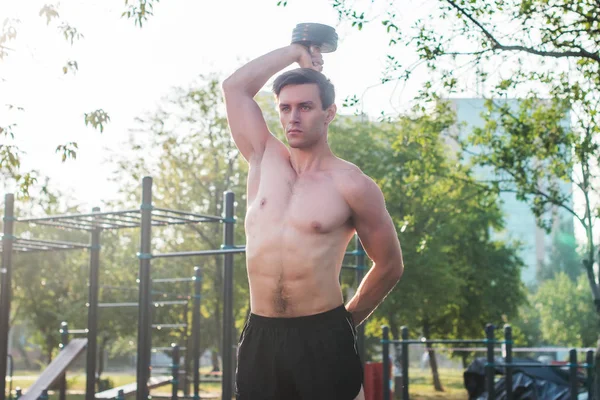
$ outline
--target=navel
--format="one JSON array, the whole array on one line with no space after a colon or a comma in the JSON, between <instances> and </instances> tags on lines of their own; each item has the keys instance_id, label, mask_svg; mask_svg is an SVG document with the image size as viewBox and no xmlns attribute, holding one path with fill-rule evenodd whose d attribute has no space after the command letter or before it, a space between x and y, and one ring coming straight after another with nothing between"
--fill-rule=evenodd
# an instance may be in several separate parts
<instances>
[{"instance_id":1,"label":"navel","mask_svg":"<svg viewBox=\"0 0 600 400\"><path fill-rule=\"evenodd\" d=\"M267 199L266 198L262 198L260 202L260 208L263 208L265 205L267 201Z\"/></svg>"}]
</instances>

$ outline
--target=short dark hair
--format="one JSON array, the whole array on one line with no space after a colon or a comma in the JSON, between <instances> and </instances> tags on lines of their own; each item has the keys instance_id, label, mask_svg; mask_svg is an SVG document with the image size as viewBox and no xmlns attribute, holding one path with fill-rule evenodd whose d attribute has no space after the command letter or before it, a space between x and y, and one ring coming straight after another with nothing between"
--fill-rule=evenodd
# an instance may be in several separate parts
<instances>
[{"instance_id":1,"label":"short dark hair","mask_svg":"<svg viewBox=\"0 0 600 400\"><path fill-rule=\"evenodd\" d=\"M317 84L319 90L323 111L334 103L335 99L335 90L333 85L328 78L320 72L309 68L298 68L284 73L276 78L273 84L273 91L277 98L283 88L288 85L313 84Z\"/></svg>"}]
</instances>

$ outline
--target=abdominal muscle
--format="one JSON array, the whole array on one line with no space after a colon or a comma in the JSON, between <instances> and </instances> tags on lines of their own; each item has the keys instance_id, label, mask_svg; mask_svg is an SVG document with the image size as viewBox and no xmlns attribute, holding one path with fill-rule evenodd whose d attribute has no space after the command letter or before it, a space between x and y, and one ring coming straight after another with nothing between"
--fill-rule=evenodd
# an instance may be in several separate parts
<instances>
[{"instance_id":1,"label":"abdominal muscle","mask_svg":"<svg viewBox=\"0 0 600 400\"><path fill-rule=\"evenodd\" d=\"M247 234L246 256L249 281L252 313L269 317L293 317L317 314L339 306L344 302L338 278L347 244L353 233L346 227L327 234L298 232L293 226L281 226L262 227L256 230L257 235ZM248 234L255 230L251 226L247 226Z\"/></svg>"}]
</instances>

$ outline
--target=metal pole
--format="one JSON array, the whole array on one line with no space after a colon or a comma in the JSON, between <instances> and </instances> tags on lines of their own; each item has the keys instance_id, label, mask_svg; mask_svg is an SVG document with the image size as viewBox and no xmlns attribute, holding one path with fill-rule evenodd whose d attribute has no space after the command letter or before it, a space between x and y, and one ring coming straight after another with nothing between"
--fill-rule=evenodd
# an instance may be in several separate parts
<instances>
[{"instance_id":1,"label":"metal pole","mask_svg":"<svg viewBox=\"0 0 600 400\"><path fill-rule=\"evenodd\" d=\"M149 377L150 371L151 343L148 336L151 330L151 319L150 315L151 293L150 273L151 265L151 229L152 195L152 177L144 177L142 184L142 203L140 208L141 212L141 229L140 250L138 257L140 261L139 268L139 297L138 320L138 339L137 362L137 385L136 400L147 400L149 393L147 385Z\"/></svg>"},{"instance_id":2,"label":"metal pole","mask_svg":"<svg viewBox=\"0 0 600 400\"><path fill-rule=\"evenodd\" d=\"M14 372L14 359L10 353L7 360L10 361L9 376L10 380L9 389L9 400L12 400L12 388Z\"/></svg>"},{"instance_id":3,"label":"metal pole","mask_svg":"<svg viewBox=\"0 0 600 400\"><path fill-rule=\"evenodd\" d=\"M494 325L488 324L485 329L487 342L487 362L485 367L486 379L486 390L488 394L487 398L491 400L495 400L495 386L494 377L495 373L494 356Z\"/></svg>"},{"instance_id":4,"label":"metal pole","mask_svg":"<svg viewBox=\"0 0 600 400\"><path fill-rule=\"evenodd\" d=\"M512 353L512 327L508 324L504 326L505 344L505 353L504 357L505 361L505 364L512 364L513 360ZM512 367L508 366L505 366L505 378L506 386L507 400L513 400L513 388L512 390L513 383L513 379Z\"/></svg>"},{"instance_id":5,"label":"metal pole","mask_svg":"<svg viewBox=\"0 0 600 400\"><path fill-rule=\"evenodd\" d=\"M64 320L61 324L60 332L61 334L61 342L60 346L62 352L69 342L69 337L68 324ZM59 396L59 400L66 400L66 385L67 387L66 378L66 372L60 377Z\"/></svg>"},{"instance_id":6,"label":"metal pole","mask_svg":"<svg viewBox=\"0 0 600 400\"><path fill-rule=\"evenodd\" d=\"M577 350L572 348L569 352L569 375L570 397L572 399L578 399L578 392L577 371L578 367L577 356Z\"/></svg>"},{"instance_id":7,"label":"metal pole","mask_svg":"<svg viewBox=\"0 0 600 400\"><path fill-rule=\"evenodd\" d=\"M173 343L172 348L172 395L171 400L178 400L178 393L179 371L179 360L180 362L179 346Z\"/></svg>"},{"instance_id":8,"label":"metal pole","mask_svg":"<svg viewBox=\"0 0 600 400\"><path fill-rule=\"evenodd\" d=\"M179 350L184 350L183 355L183 367L182 369L184 372L181 377L181 382L178 381L178 384L182 387L184 397L189 397L189 389L188 374L190 370L189 362L189 351L186 349L189 348L188 336L189 316L189 312L190 302L188 301L183 307L183 318L186 323L180 324L172 324L173 327L183 325L184 329L181 330L180 342L185 344L183 348ZM185 293L189 293L189 286L186 285Z\"/></svg>"},{"instance_id":9,"label":"metal pole","mask_svg":"<svg viewBox=\"0 0 600 400\"><path fill-rule=\"evenodd\" d=\"M364 276L364 272L366 268L365 261L365 252L359 237L355 235L356 266L356 274L357 288L362 281ZM357 343L359 355L363 365L364 370L365 354L364 325L363 323L357 327Z\"/></svg>"},{"instance_id":10,"label":"metal pole","mask_svg":"<svg viewBox=\"0 0 600 400\"><path fill-rule=\"evenodd\" d=\"M408 329L406 326L401 327L402 347L402 400L409 400L409 343L407 342L409 338L409 334Z\"/></svg>"},{"instance_id":11,"label":"metal pole","mask_svg":"<svg viewBox=\"0 0 600 400\"><path fill-rule=\"evenodd\" d=\"M588 350L586 354L587 374L587 383L588 397L589 399L593 399L593 384L594 370L593 366L594 360L594 353L592 350Z\"/></svg>"},{"instance_id":12,"label":"metal pole","mask_svg":"<svg viewBox=\"0 0 600 400\"><path fill-rule=\"evenodd\" d=\"M195 273L194 278L194 300L193 305L192 328L192 341L193 373L193 387L194 399L197 400L200 398L199 390L200 380L200 316L201 316L200 312L202 281L202 271L200 267L195 267L194 270Z\"/></svg>"},{"instance_id":13,"label":"metal pole","mask_svg":"<svg viewBox=\"0 0 600 400\"><path fill-rule=\"evenodd\" d=\"M389 352L389 326L382 326L382 345L383 349L382 354L383 358L382 363L383 372L382 370L383 390L383 400L391 400L390 388L389 383L390 379L389 372L390 367Z\"/></svg>"},{"instance_id":14,"label":"metal pole","mask_svg":"<svg viewBox=\"0 0 600 400\"><path fill-rule=\"evenodd\" d=\"M0 271L0 400L5 400L6 396L6 383L5 379L6 375L8 350L8 341L11 301L12 260L13 242L15 238L13 235L13 230L15 218L14 215L14 194L5 194L4 226L2 242L3 249L2 258L2 267Z\"/></svg>"},{"instance_id":15,"label":"metal pole","mask_svg":"<svg viewBox=\"0 0 600 400\"><path fill-rule=\"evenodd\" d=\"M223 268L223 338L222 361L223 368L222 377L222 399L226 400L230 400L233 395L234 372L233 359L233 330L234 326L233 315L233 254L225 254ZM230 191L224 192L224 212L223 235L224 249L228 249L234 247L234 193Z\"/></svg>"},{"instance_id":16,"label":"metal pole","mask_svg":"<svg viewBox=\"0 0 600 400\"><path fill-rule=\"evenodd\" d=\"M85 400L95 400L96 376L97 338L98 305L99 283L99 273L100 235L101 229L95 226L91 233L90 262L88 303L87 340L88 340L86 352L86 387ZM92 209L92 213L100 213L100 208L96 207Z\"/></svg>"}]
</instances>

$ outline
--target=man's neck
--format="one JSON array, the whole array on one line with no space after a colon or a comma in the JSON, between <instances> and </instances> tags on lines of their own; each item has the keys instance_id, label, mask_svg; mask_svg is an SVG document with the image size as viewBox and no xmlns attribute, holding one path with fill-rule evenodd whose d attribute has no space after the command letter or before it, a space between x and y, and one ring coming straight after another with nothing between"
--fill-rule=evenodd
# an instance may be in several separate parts
<instances>
[{"instance_id":1,"label":"man's neck","mask_svg":"<svg viewBox=\"0 0 600 400\"><path fill-rule=\"evenodd\" d=\"M327 143L324 144L305 149L295 148L290 148L291 159L291 165L298 175L309 172L313 172L322 169L324 162L331 160L334 156Z\"/></svg>"}]
</instances>

